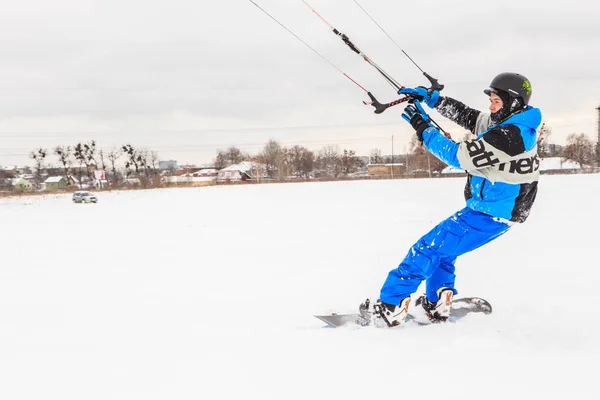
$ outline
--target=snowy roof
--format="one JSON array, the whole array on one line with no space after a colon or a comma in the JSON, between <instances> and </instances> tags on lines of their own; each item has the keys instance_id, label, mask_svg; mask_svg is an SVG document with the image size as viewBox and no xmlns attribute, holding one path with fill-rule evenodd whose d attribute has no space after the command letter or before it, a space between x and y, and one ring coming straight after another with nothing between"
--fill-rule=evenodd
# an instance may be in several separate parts
<instances>
[{"instance_id":1,"label":"snowy roof","mask_svg":"<svg viewBox=\"0 0 600 400\"><path fill-rule=\"evenodd\" d=\"M255 168L255 163L253 162L247 161L243 161L243 162L236 164L231 165L223 169L222 171L238 171L245 172Z\"/></svg>"},{"instance_id":2,"label":"snowy roof","mask_svg":"<svg viewBox=\"0 0 600 400\"><path fill-rule=\"evenodd\" d=\"M30 184L30 182L24 178L22 177L18 177L16 178L12 178L12 185L15 186L21 182L25 183L26 184Z\"/></svg>"},{"instance_id":3,"label":"snowy roof","mask_svg":"<svg viewBox=\"0 0 600 400\"><path fill-rule=\"evenodd\" d=\"M58 183L64 178L61 176L51 176L53 177L49 177L43 182L46 183Z\"/></svg>"}]
</instances>

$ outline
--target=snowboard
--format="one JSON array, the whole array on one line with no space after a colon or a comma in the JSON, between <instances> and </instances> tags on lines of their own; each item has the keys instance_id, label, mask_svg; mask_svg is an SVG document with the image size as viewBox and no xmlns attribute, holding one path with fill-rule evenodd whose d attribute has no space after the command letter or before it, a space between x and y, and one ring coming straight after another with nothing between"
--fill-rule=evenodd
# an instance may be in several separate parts
<instances>
[{"instance_id":1,"label":"snowboard","mask_svg":"<svg viewBox=\"0 0 600 400\"><path fill-rule=\"evenodd\" d=\"M453 299L451 311L448 320L450 322L455 322L468 315L477 313L484 314L491 314L492 310L491 304L483 298L475 297L465 297L463 298ZM314 316L328 325L325 326L335 328L347 325L353 325L366 326L370 325L370 319L363 317L360 313L342 314L333 313L326 315L316 315ZM407 322L413 322L419 325L428 325L428 323L418 322L413 315L409 313L407 317Z\"/></svg>"}]
</instances>

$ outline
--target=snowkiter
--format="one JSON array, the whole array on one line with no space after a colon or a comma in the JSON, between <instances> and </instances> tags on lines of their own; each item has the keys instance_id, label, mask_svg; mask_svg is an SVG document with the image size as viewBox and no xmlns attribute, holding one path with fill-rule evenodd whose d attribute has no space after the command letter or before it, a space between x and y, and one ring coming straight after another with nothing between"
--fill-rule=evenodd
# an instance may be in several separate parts
<instances>
[{"instance_id":1,"label":"snowkiter","mask_svg":"<svg viewBox=\"0 0 600 400\"><path fill-rule=\"evenodd\" d=\"M398 326L405 322L412 294L416 292L422 281L426 280L426 293L415 301L415 305L433 322L446 321L449 315L453 297L457 292L455 288L455 262L458 256L474 250L506 233L512 225L526 221L536 197L539 173L536 130L541 122L541 111L529 105L532 92L530 81L520 74L507 72L496 76L484 93L490 97L489 113L478 111L452 98L440 96L439 92L422 87L401 89L398 93L413 96L414 103L406 107L402 117L412 125L419 140L432 154L450 166L467 171L467 180L465 190L466 207L447 218L418 240L410 249L398 267L390 271L380 291L380 297L373 305L368 301L361 305L360 312L373 318L376 326ZM425 104L473 133L472 139L457 143L445 136L432 122L420 103Z\"/></svg>"}]
</instances>

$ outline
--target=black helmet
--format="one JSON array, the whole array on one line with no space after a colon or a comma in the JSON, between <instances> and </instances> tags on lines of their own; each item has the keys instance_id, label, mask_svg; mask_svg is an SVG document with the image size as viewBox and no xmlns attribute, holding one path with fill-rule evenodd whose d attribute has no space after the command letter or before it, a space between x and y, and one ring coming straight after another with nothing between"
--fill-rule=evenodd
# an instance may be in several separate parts
<instances>
[{"instance_id":1,"label":"black helmet","mask_svg":"<svg viewBox=\"0 0 600 400\"><path fill-rule=\"evenodd\" d=\"M508 93L511 98L521 98L524 106L528 104L531 97L532 90L531 85L528 79L522 75L515 73L506 72L498 75L493 79L490 85L490 89L483 90L488 96L492 93L496 93L496 90L500 90Z\"/></svg>"}]
</instances>

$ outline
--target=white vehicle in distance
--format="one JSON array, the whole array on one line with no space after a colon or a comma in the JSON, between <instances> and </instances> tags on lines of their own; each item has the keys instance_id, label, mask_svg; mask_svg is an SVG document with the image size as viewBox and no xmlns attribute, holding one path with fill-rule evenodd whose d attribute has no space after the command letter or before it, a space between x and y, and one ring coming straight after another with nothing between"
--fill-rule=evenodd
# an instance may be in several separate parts
<instances>
[{"instance_id":1,"label":"white vehicle in distance","mask_svg":"<svg viewBox=\"0 0 600 400\"><path fill-rule=\"evenodd\" d=\"M97 203L98 199L96 195L88 191L78 191L73 193L72 201L75 203Z\"/></svg>"}]
</instances>

